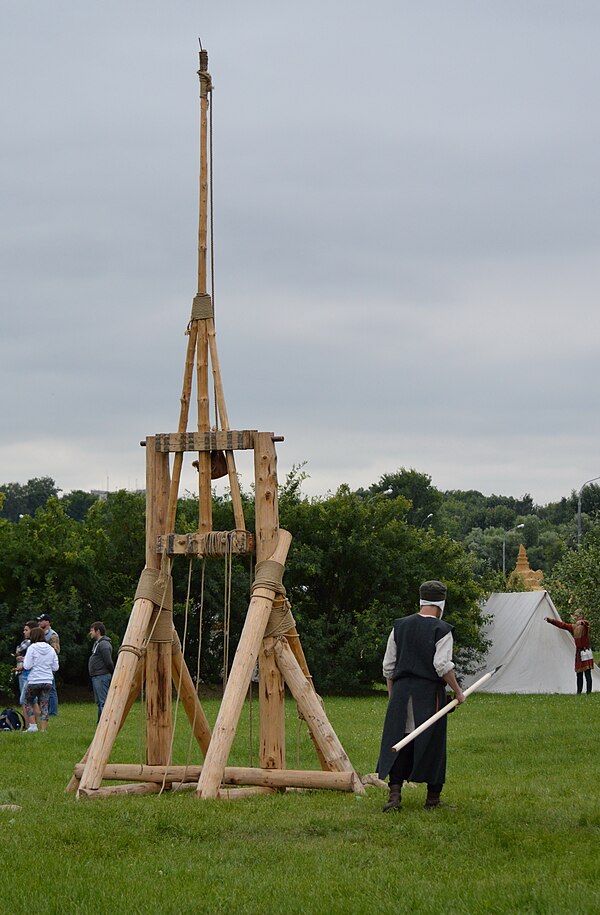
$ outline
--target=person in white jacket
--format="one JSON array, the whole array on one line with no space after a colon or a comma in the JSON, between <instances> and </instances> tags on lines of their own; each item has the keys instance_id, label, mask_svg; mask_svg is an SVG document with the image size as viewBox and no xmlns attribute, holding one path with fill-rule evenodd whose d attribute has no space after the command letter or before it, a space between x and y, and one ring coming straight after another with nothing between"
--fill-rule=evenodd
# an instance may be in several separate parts
<instances>
[{"instance_id":1,"label":"person in white jacket","mask_svg":"<svg viewBox=\"0 0 600 915\"><path fill-rule=\"evenodd\" d=\"M46 642L44 631L37 626L30 631L31 642L26 652L23 663L24 670L29 671L25 693L25 702L28 720L34 715L34 706L37 698L40 710L39 723L42 732L46 731L48 720L48 702L53 683L53 676L59 667L58 655L52 646ZM37 725L31 725L27 728L29 732L38 730Z\"/></svg>"}]
</instances>

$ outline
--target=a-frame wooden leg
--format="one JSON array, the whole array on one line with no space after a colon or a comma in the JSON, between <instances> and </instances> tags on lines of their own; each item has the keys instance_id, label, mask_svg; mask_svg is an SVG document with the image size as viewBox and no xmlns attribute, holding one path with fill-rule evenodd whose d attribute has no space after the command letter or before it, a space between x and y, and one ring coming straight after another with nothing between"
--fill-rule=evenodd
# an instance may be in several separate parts
<instances>
[{"instance_id":1,"label":"a-frame wooden leg","mask_svg":"<svg viewBox=\"0 0 600 915\"><path fill-rule=\"evenodd\" d=\"M144 666L143 658L139 658L135 673L127 702L123 710L119 731L121 730L133 705L140 694L143 680ZM76 792L80 785L80 779L77 775L73 775L65 790L67 792ZM91 748L91 743L80 762L80 766L86 764Z\"/></svg>"},{"instance_id":2,"label":"a-frame wooden leg","mask_svg":"<svg viewBox=\"0 0 600 915\"><path fill-rule=\"evenodd\" d=\"M264 585L256 588L251 600L246 618L223 697L210 744L198 783L197 794L204 799L217 797L247 691L271 611L276 592ZM271 558L280 564L284 565L292 537L288 532L281 530L277 547Z\"/></svg>"},{"instance_id":3,"label":"a-frame wooden leg","mask_svg":"<svg viewBox=\"0 0 600 915\"><path fill-rule=\"evenodd\" d=\"M135 677L137 665L141 656L151 617L155 607L153 601L143 598L135 601L123 643L124 650L120 651L102 715L94 736L81 780L80 788L95 789L100 787L103 770L110 756L115 739L120 729Z\"/></svg>"},{"instance_id":4,"label":"a-frame wooden leg","mask_svg":"<svg viewBox=\"0 0 600 915\"><path fill-rule=\"evenodd\" d=\"M277 663L292 694L307 724L309 729L325 758L330 771L354 772L353 789L356 793L364 794L364 788L334 730L329 722L326 714L313 688L302 671L285 638L281 637L276 640L274 650Z\"/></svg>"}]
</instances>

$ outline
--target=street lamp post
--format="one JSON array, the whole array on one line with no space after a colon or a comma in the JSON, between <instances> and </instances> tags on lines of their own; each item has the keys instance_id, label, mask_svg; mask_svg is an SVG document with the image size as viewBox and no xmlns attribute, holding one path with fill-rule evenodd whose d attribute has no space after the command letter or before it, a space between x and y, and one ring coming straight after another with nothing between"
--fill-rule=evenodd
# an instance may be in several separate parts
<instances>
[{"instance_id":1,"label":"street lamp post","mask_svg":"<svg viewBox=\"0 0 600 915\"><path fill-rule=\"evenodd\" d=\"M586 486L595 481L600 479L600 475L599 477L593 478L583 483L579 490L578 496L577 515L577 544L578 548L580 547L582 528L581 508L582 498L582 491Z\"/></svg>"},{"instance_id":2,"label":"street lamp post","mask_svg":"<svg viewBox=\"0 0 600 915\"><path fill-rule=\"evenodd\" d=\"M423 527L426 522L433 517L434 513L430 512L422 521L419 526L419 527Z\"/></svg>"},{"instance_id":3,"label":"street lamp post","mask_svg":"<svg viewBox=\"0 0 600 915\"><path fill-rule=\"evenodd\" d=\"M524 528L526 524L522 523L519 524L509 532L505 532L505 535L503 539L502 550L502 568L503 576L506 577L506 534Z\"/></svg>"}]
</instances>

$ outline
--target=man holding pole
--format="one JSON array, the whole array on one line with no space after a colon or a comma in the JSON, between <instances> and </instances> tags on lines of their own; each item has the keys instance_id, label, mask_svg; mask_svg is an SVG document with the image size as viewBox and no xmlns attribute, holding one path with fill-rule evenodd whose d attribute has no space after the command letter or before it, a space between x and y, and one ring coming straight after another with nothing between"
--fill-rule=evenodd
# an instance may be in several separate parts
<instances>
[{"instance_id":1,"label":"man holding pole","mask_svg":"<svg viewBox=\"0 0 600 915\"><path fill-rule=\"evenodd\" d=\"M439 806L446 771L446 714L397 753L393 749L394 745L446 705L446 684L452 688L459 705L466 698L454 674L452 626L442 620L447 590L443 583L434 580L423 583L420 588L420 609L418 613L396 620L388 641L383 664L383 672L387 682L389 701L383 732L377 772L382 779L389 775L389 799L384 808L384 812L400 810L403 781L427 782L426 810Z\"/></svg>"}]
</instances>

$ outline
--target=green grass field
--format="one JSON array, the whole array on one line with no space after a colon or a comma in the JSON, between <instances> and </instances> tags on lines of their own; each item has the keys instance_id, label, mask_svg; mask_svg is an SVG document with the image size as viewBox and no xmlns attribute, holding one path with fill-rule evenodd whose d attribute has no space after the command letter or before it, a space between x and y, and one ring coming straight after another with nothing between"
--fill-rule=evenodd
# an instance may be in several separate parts
<instances>
[{"instance_id":1,"label":"green grass field","mask_svg":"<svg viewBox=\"0 0 600 915\"><path fill-rule=\"evenodd\" d=\"M431 812L423 809L425 787L405 788L401 813L382 815L385 792L372 786L365 797L329 792L294 793L234 801L201 802L186 793L80 802L63 790L94 733L95 709L91 704L64 704L46 734L0 733L0 805L19 805L20 811L0 810L0 858L3 868L2 911L13 913L228 913L462 913L591 913L600 910L600 751L600 695L584 696L473 696L449 718L449 768L444 798L448 806ZM363 698L326 699L328 715L359 773L374 771L386 700L383 693ZM133 710L114 750L112 761L142 762L142 707ZM288 708L288 766L316 767L305 727L299 732L291 704ZM200 762L199 752L188 752L188 725L180 709L174 762ZM249 764L249 715L246 708L230 764ZM203 703L212 722L217 708L214 701ZM255 746L258 728L255 703L253 734Z\"/></svg>"}]
</instances>

